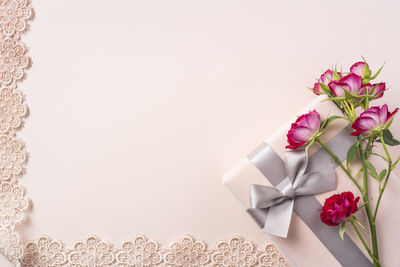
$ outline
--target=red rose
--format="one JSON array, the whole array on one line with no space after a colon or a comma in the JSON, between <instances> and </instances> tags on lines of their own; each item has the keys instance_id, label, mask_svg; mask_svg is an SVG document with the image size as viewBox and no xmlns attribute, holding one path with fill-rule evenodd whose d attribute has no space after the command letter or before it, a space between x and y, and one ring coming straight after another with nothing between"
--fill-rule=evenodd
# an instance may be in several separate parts
<instances>
[{"instance_id":1,"label":"red rose","mask_svg":"<svg viewBox=\"0 0 400 267\"><path fill-rule=\"evenodd\" d=\"M342 193L333 195L326 200L324 206L320 215L321 221L330 226L338 225L344 222L354 213L358 210L357 202L361 199L358 197L354 199L354 196L352 192L344 192Z\"/></svg>"}]
</instances>

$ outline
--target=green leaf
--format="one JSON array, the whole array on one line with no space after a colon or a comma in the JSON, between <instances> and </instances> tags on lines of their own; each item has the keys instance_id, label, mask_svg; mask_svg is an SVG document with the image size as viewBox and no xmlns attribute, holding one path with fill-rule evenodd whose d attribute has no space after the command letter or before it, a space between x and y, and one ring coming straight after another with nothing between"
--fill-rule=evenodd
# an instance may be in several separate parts
<instances>
[{"instance_id":1,"label":"green leaf","mask_svg":"<svg viewBox=\"0 0 400 267\"><path fill-rule=\"evenodd\" d=\"M324 91L328 93L330 93L331 92L329 86L322 83L319 83L319 84Z\"/></svg>"},{"instance_id":2,"label":"green leaf","mask_svg":"<svg viewBox=\"0 0 400 267\"><path fill-rule=\"evenodd\" d=\"M346 161L348 166L352 160L353 161L356 155L358 143L357 142L355 143L351 146L347 152L347 159Z\"/></svg>"},{"instance_id":3,"label":"green leaf","mask_svg":"<svg viewBox=\"0 0 400 267\"><path fill-rule=\"evenodd\" d=\"M343 242L344 240L344 234L346 230L346 222L343 222L341 225L340 223L339 234L341 238Z\"/></svg>"},{"instance_id":4,"label":"green leaf","mask_svg":"<svg viewBox=\"0 0 400 267\"><path fill-rule=\"evenodd\" d=\"M382 131L383 141L384 139L385 144L392 146L395 146L400 145L400 141L396 140L393 136L389 129L386 129ZM376 141L380 142L382 141L378 140Z\"/></svg>"},{"instance_id":5,"label":"green leaf","mask_svg":"<svg viewBox=\"0 0 400 267\"><path fill-rule=\"evenodd\" d=\"M324 120L322 124L321 123L321 128L324 129L332 122L337 119L343 118L344 120L344 117L338 116L332 116Z\"/></svg>"},{"instance_id":6,"label":"green leaf","mask_svg":"<svg viewBox=\"0 0 400 267\"><path fill-rule=\"evenodd\" d=\"M383 68L385 64L385 62L381 67L370 79L371 80L375 79L379 74Z\"/></svg>"},{"instance_id":7,"label":"green leaf","mask_svg":"<svg viewBox=\"0 0 400 267\"><path fill-rule=\"evenodd\" d=\"M372 177L379 181L379 177L375 168L369 161L364 162L366 163L367 167L368 168L370 172L369 173Z\"/></svg>"},{"instance_id":8,"label":"green leaf","mask_svg":"<svg viewBox=\"0 0 400 267\"><path fill-rule=\"evenodd\" d=\"M386 169L385 169L381 171L379 175L379 181L381 181L385 178L387 171Z\"/></svg>"}]
</instances>

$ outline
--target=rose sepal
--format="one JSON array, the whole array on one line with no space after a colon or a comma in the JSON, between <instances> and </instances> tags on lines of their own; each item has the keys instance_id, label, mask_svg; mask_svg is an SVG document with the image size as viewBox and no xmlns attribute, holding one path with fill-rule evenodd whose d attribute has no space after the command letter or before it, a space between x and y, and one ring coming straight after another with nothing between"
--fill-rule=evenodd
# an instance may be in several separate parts
<instances>
[{"instance_id":1,"label":"rose sepal","mask_svg":"<svg viewBox=\"0 0 400 267\"><path fill-rule=\"evenodd\" d=\"M340 77L341 75L339 75L336 69L336 65L335 68L332 68L333 76L333 80L336 80L337 81L341 79L341 77ZM341 74L343 73L341 72L340 72Z\"/></svg>"},{"instance_id":2,"label":"rose sepal","mask_svg":"<svg viewBox=\"0 0 400 267\"><path fill-rule=\"evenodd\" d=\"M320 87L326 92L326 93L331 94L331 92L328 85L322 84L324 83L319 82Z\"/></svg>"},{"instance_id":3,"label":"rose sepal","mask_svg":"<svg viewBox=\"0 0 400 267\"><path fill-rule=\"evenodd\" d=\"M369 233L368 229L353 215L349 217L347 221L351 223L353 223L357 224L365 231ZM359 211L361 207L362 208L365 204L363 204L363 205L359 207Z\"/></svg>"},{"instance_id":4,"label":"rose sepal","mask_svg":"<svg viewBox=\"0 0 400 267\"><path fill-rule=\"evenodd\" d=\"M370 76L370 80L373 80L379 75L385 64L385 62L376 73L371 77Z\"/></svg>"},{"instance_id":5,"label":"rose sepal","mask_svg":"<svg viewBox=\"0 0 400 267\"><path fill-rule=\"evenodd\" d=\"M315 144L315 143L319 138L321 136L327 131L325 130L319 130L312 138L307 145L305 149L305 151L308 152L309 148L314 144ZM308 154L307 152L306 155L307 157L308 155Z\"/></svg>"},{"instance_id":6,"label":"rose sepal","mask_svg":"<svg viewBox=\"0 0 400 267\"><path fill-rule=\"evenodd\" d=\"M342 240L344 241L344 234L346 231L347 227L347 223L351 223L352 225L356 224L360 226L363 230L369 233L369 232L365 226L353 215L352 215L344 222L340 224L339 230L339 234Z\"/></svg>"},{"instance_id":7,"label":"rose sepal","mask_svg":"<svg viewBox=\"0 0 400 267\"><path fill-rule=\"evenodd\" d=\"M367 80L367 84L370 80L370 78L372 74L370 69L364 57L362 57L363 60L365 64L364 69L364 74L362 78L363 80Z\"/></svg>"},{"instance_id":8,"label":"rose sepal","mask_svg":"<svg viewBox=\"0 0 400 267\"><path fill-rule=\"evenodd\" d=\"M342 240L343 242L344 240L344 234L346 230L347 226L346 221L342 223L341 222L339 229L339 234Z\"/></svg>"}]
</instances>

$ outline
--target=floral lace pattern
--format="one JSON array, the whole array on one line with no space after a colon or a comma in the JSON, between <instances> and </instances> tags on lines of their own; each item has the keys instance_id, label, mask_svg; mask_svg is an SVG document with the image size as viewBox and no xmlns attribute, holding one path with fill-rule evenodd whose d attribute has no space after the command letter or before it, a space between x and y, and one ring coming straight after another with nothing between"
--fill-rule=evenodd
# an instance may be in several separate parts
<instances>
[{"instance_id":1,"label":"floral lace pattern","mask_svg":"<svg viewBox=\"0 0 400 267\"><path fill-rule=\"evenodd\" d=\"M18 265L19 261L21 260L23 256L23 252L21 240L19 234L12 230L8 228L0 228L0 252L11 262L16 265Z\"/></svg>"},{"instance_id":2,"label":"floral lace pattern","mask_svg":"<svg viewBox=\"0 0 400 267\"><path fill-rule=\"evenodd\" d=\"M26 244L24 254L25 252L22 262L24 266L31 267L37 266L38 267L58 267L63 266L66 262L67 258L64 244L58 241L53 241L50 237L44 236L39 238L37 242L30 242Z\"/></svg>"},{"instance_id":3,"label":"floral lace pattern","mask_svg":"<svg viewBox=\"0 0 400 267\"><path fill-rule=\"evenodd\" d=\"M26 54L26 50L24 44L18 40L14 40L13 38L5 37L0 39L0 85L7 85L22 80L29 65L30 61Z\"/></svg>"},{"instance_id":4,"label":"floral lace pattern","mask_svg":"<svg viewBox=\"0 0 400 267\"><path fill-rule=\"evenodd\" d=\"M240 237L233 237L232 240L219 242L217 245L216 251L212 254L212 262L214 266L238 266L242 267L253 266L257 263L257 259L256 246L249 241L245 241Z\"/></svg>"},{"instance_id":5,"label":"floral lace pattern","mask_svg":"<svg viewBox=\"0 0 400 267\"><path fill-rule=\"evenodd\" d=\"M135 237L132 241L123 242L121 250L118 251L116 255L116 260L119 266L127 267L136 266L151 267L155 266L161 262L163 258L158 243L154 241L148 241L146 237L140 235Z\"/></svg>"},{"instance_id":6,"label":"floral lace pattern","mask_svg":"<svg viewBox=\"0 0 400 267\"><path fill-rule=\"evenodd\" d=\"M124 267L173 266L196 267L196 266L241 267L261 266L266 267L289 267L290 265L273 244L267 244L263 250L258 250L256 245L239 237L232 237L230 240L218 242L215 249L209 249L209 245L206 242L197 240L193 237L188 235L184 236L181 240L171 243L167 249L162 250L157 242L148 239L141 234L130 240L122 243L120 247L115 248L112 244L94 236L90 236L84 240L75 243L71 249L66 249L62 242L55 241L46 236L41 237L35 242L28 242L25 246L23 258L21 260L22 266L33 267L59 267L63 266L74 267L84 267L117 266Z\"/></svg>"},{"instance_id":7,"label":"floral lace pattern","mask_svg":"<svg viewBox=\"0 0 400 267\"><path fill-rule=\"evenodd\" d=\"M106 267L111 266L114 261L114 254L111 245L97 237L92 236L83 241L79 241L75 243L71 252L69 253L68 257L69 267L81 267L85 266L90 267Z\"/></svg>"},{"instance_id":8,"label":"floral lace pattern","mask_svg":"<svg viewBox=\"0 0 400 267\"><path fill-rule=\"evenodd\" d=\"M8 132L12 130L14 131L18 129L22 126L23 120L27 113L27 107L24 101L24 97L21 91L17 90L15 86L11 87L7 87L3 88L0 92L0 133L3 134Z\"/></svg>"},{"instance_id":9,"label":"floral lace pattern","mask_svg":"<svg viewBox=\"0 0 400 267\"><path fill-rule=\"evenodd\" d=\"M73 249L68 256L68 261L71 267L81 267L85 266L90 267L106 267L111 266L115 258L113 252L112 246L108 243L102 240L97 237L92 236L83 241L79 241L74 244Z\"/></svg>"},{"instance_id":10,"label":"floral lace pattern","mask_svg":"<svg viewBox=\"0 0 400 267\"><path fill-rule=\"evenodd\" d=\"M24 32L27 28L28 22L32 15L32 8L28 0L0 0L0 33L4 34L8 36L11 36L15 34Z\"/></svg>"},{"instance_id":11,"label":"floral lace pattern","mask_svg":"<svg viewBox=\"0 0 400 267\"><path fill-rule=\"evenodd\" d=\"M264 249L264 251L260 254L259 259L259 266L265 267L276 266L290 266L290 265L287 261L281 254L277 248L272 244L267 244Z\"/></svg>"},{"instance_id":12,"label":"floral lace pattern","mask_svg":"<svg viewBox=\"0 0 400 267\"><path fill-rule=\"evenodd\" d=\"M209 252L207 244L203 241L196 241L193 237L189 236L184 236L180 242L174 242L170 244L169 249L164 256L164 260L167 266L175 267L179 266L189 266L198 267L205 266L209 262L210 258Z\"/></svg>"},{"instance_id":13,"label":"floral lace pattern","mask_svg":"<svg viewBox=\"0 0 400 267\"><path fill-rule=\"evenodd\" d=\"M17 133L21 128L28 110L23 93L18 88L18 84L24 77L30 62L25 46L19 35L27 30L33 11L29 0L0 0L0 252L12 263L17 266L40 267L108 267L112 266L129 267L153 267L158 266L181 267L225 266L236 267L267 266L291 266L273 244L267 244L263 250L259 250L255 244L240 237L234 237L229 240L218 242L215 248L205 242L188 235L177 241L173 242L166 248L162 249L158 242L148 239L142 235L138 235L132 239L124 242L118 247L96 236L90 236L83 240L76 242L70 247L47 236L41 236L36 241L22 242L16 226L24 220L30 203L25 188L20 185L18 177L23 175L27 157L23 142L17 138Z\"/></svg>"},{"instance_id":14,"label":"floral lace pattern","mask_svg":"<svg viewBox=\"0 0 400 267\"><path fill-rule=\"evenodd\" d=\"M22 141L11 136L7 135L0 135L0 180L8 180L13 177L17 177L22 175L27 155L23 148L24 148Z\"/></svg>"},{"instance_id":15,"label":"floral lace pattern","mask_svg":"<svg viewBox=\"0 0 400 267\"><path fill-rule=\"evenodd\" d=\"M4 182L0 184L0 227L2 228L10 226L12 224L14 225L20 223L24 218L24 213L27 208L29 203L27 198L25 195L25 189L21 185L14 183Z\"/></svg>"}]
</instances>

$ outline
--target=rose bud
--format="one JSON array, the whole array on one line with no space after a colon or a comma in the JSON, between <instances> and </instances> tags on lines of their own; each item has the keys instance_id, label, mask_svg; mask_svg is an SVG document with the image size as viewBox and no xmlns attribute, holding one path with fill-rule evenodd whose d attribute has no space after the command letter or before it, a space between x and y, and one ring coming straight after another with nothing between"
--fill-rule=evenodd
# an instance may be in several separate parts
<instances>
[{"instance_id":1,"label":"rose bud","mask_svg":"<svg viewBox=\"0 0 400 267\"><path fill-rule=\"evenodd\" d=\"M358 95L362 94L361 91L362 85L362 81L361 77L355 74L350 74L345 76L338 81L333 81L328 84L328 85L330 89L333 94L334 95L338 97L344 97L345 95L345 90L350 93L354 95Z\"/></svg>"},{"instance_id":2,"label":"rose bud","mask_svg":"<svg viewBox=\"0 0 400 267\"><path fill-rule=\"evenodd\" d=\"M367 80L371 77L371 72L367 63L363 62L358 62L354 64L353 64L350 69L350 72L359 76L364 80L364 79Z\"/></svg>"},{"instance_id":3,"label":"rose bud","mask_svg":"<svg viewBox=\"0 0 400 267\"><path fill-rule=\"evenodd\" d=\"M285 148L294 149L311 141L316 135L319 131L320 127L320 115L315 110L305 114L301 115L292 125L287 135L287 140L289 144Z\"/></svg>"},{"instance_id":4,"label":"rose bud","mask_svg":"<svg viewBox=\"0 0 400 267\"><path fill-rule=\"evenodd\" d=\"M356 136L361 134L365 136L369 135L375 131L380 131L388 128L392 121L394 116L398 110L397 107L391 114L388 110L388 107L385 103L382 107L376 106L372 107L365 111L361 113L359 117L355 121L352 125L352 128L357 131L351 133L351 135Z\"/></svg>"},{"instance_id":5,"label":"rose bud","mask_svg":"<svg viewBox=\"0 0 400 267\"><path fill-rule=\"evenodd\" d=\"M367 84L362 86L361 90L362 94L365 94L365 90L367 87L368 91L368 94L374 96L374 99L377 99L382 97L386 88L385 85L385 83L381 83L379 84Z\"/></svg>"},{"instance_id":6,"label":"rose bud","mask_svg":"<svg viewBox=\"0 0 400 267\"><path fill-rule=\"evenodd\" d=\"M313 91L315 94L320 95L325 93L325 92L322 87L323 85L329 86L328 85L333 79L334 81L333 75L333 71L329 69L323 74L322 74L318 80L318 82L314 84ZM339 71L338 75L341 77L341 73ZM321 85L322 83L322 86Z\"/></svg>"},{"instance_id":7,"label":"rose bud","mask_svg":"<svg viewBox=\"0 0 400 267\"><path fill-rule=\"evenodd\" d=\"M330 226L335 226L340 224L344 222L354 213L358 210L357 204L360 198L360 197L354 198L353 192L342 192L344 193L332 195L331 197L327 198L321 212L320 217L321 221L326 224Z\"/></svg>"}]
</instances>

